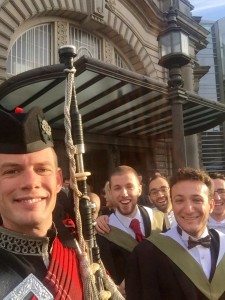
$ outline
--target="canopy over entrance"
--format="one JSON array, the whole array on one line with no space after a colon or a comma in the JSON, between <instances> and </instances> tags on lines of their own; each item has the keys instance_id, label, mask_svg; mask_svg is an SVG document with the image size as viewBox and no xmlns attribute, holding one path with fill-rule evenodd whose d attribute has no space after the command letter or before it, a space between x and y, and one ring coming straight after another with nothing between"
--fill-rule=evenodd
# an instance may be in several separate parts
<instances>
[{"instance_id":1,"label":"canopy over entrance","mask_svg":"<svg viewBox=\"0 0 225 300\"><path fill-rule=\"evenodd\" d=\"M82 116L84 132L96 135L103 135L126 137L143 137L147 138L152 136L165 137L171 136L172 132L172 119L171 104L168 98L168 89L167 85L149 77L145 76L98 61L89 57L84 56L76 61L75 66L77 70L76 75L76 90L79 107L79 110ZM0 106L10 111L14 110L18 106L23 108L25 111L34 106L40 106L44 111L47 119L52 127L58 129L63 129L63 121L64 117L63 112L65 85L64 65L59 64L39 68L24 72L18 75L12 77L0 85ZM225 105L202 98L196 94L185 91L185 100L183 106L184 130L185 135L193 134L204 131L222 123L225 119Z\"/></svg>"}]
</instances>

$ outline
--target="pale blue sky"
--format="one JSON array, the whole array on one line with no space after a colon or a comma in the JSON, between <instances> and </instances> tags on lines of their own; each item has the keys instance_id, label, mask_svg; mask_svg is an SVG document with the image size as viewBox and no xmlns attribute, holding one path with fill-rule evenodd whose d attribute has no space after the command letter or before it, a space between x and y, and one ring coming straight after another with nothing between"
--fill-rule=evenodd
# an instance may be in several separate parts
<instances>
[{"instance_id":1,"label":"pale blue sky","mask_svg":"<svg viewBox=\"0 0 225 300\"><path fill-rule=\"evenodd\" d=\"M216 21L221 18L225 17L225 0L189 0L191 4L195 6L195 8L192 12L193 16L202 16L202 19L208 20L212 20Z\"/></svg>"}]
</instances>

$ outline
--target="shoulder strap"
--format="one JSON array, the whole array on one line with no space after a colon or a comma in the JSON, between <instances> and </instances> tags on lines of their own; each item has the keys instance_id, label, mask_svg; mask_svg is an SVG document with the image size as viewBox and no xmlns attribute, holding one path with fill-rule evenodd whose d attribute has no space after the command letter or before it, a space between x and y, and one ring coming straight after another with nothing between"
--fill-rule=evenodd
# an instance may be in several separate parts
<instances>
[{"instance_id":1,"label":"shoulder strap","mask_svg":"<svg viewBox=\"0 0 225 300\"><path fill-rule=\"evenodd\" d=\"M142 205L138 205L138 207L140 211L141 215L143 219L144 226L145 232L145 237L148 237L150 235L152 228L150 217L147 211Z\"/></svg>"},{"instance_id":2,"label":"shoulder strap","mask_svg":"<svg viewBox=\"0 0 225 300\"><path fill-rule=\"evenodd\" d=\"M163 213L164 215L163 230L163 232L165 232L169 230L170 228L171 230L171 225L169 220L168 213Z\"/></svg>"},{"instance_id":3,"label":"shoulder strap","mask_svg":"<svg viewBox=\"0 0 225 300\"><path fill-rule=\"evenodd\" d=\"M103 234L99 233L98 234L104 237L108 240L112 242L130 252L131 252L138 243L135 239L125 232L111 225L110 226L110 232L108 233Z\"/></svg>"},{"instance_id":4,"label":"shoulder strap","mask_svg":"<svg viewBox=\"0 0 225 300\"><path fill-rule=\"evenodd\" d=\"M212 281L212 279L216 270L217 262L219 253L220 245L219 235L214 229L210 229L209 232L210 237L211 235L211 239L212 241L210 246L211 260L211 269L210 274L209 281Z\"/></svg>"},{"instance_id":5,"label":"shoulder strap","mask_svg":"<svg viewBox=\"0 0 225 300\"><path fill-rule=\"evenodd\" d=\"M213 278L211 284L206 277L201 267L189 253L178 243L171 238L170 237L158 234L153 234L147 239L151 242L161 251L166 255L182 270L193 283L208 299L213 300L218 300L225 291L225 286L223 280L225 272L225 255L222 259L217 267ZM173 254L176 253L176 255Z\"/></svg>"},{"instance_id":6,"label":"shoulder strap","mask_svg":"<svg viewBox=\"0 0 225 300\"><path fill-rule=\"evenodd\" d=\"M164 224L164 213L160 211L154 210L153 211L152 227L152 231L161 232L162 232Z\"/></svg>"},{"instance_id":7,"label":"shoulder strap","mask_svg":"<svg viewBox=\"0 0 225 300\"><path fill-rule=\"evenodd\" d=\"M152 219L151 221L147 211L143 206L139 205L139 207L141 214L143 218L145 229L146 234L144 235L147 237L151 234L151 230L152 231L162 232L164 227L164 213L160 211L156 210L152 210Z\"/></svg>"}]
</instances>

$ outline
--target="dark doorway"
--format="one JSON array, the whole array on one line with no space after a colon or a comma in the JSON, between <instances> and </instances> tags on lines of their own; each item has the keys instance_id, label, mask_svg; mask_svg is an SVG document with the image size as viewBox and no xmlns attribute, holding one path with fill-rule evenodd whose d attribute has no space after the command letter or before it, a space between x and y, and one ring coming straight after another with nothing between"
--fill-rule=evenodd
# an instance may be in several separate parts
<instances>
[{"instance_id":1,"label":"dark doorway","mask_svg":"<svg viewBox=\"0 0 225 300\"><path fill-rule=\"evenodd\" d=\"M146 154L145 152L131 151L126 151L122 150L120 153L120 157L121 165L127 165L134 168L141 176L142 174L143 179L145 178L147 174L146 161Z\"/></svg>"},{"instance_id":2,"label":"dark doorway","mask_svg":"<svg viewBox=\"0 0 225 300\"><path fill-rule=\"evenodd\" d=\"M84 154L85 171L91 172L91 176L87 179L88 184L94 189L92 191L95 193L100 194L102 188L104 187L105 183L108 179L108 160L107 151L104 149L91 149L91 150Z\"/></svg>"}]
</instances>

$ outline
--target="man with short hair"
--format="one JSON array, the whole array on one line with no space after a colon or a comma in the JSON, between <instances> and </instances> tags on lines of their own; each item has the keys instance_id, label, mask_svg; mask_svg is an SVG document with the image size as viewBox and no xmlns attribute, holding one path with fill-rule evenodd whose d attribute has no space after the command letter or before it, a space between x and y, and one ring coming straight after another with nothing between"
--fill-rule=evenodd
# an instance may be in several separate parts
<instances>
[{"instance_id":1,"label":"man with short hair","mask_svg":"<svg viewBox=\"0 0 225 300\"><path fill-rule=\"evenodd\" d=\"M70 188L70 179L68 178L63 178L63 181L61 190L68 196L69 196Z\"/></svg>"},{"instance_id":2,"label":"man with short hair","mask_svg":"<svg viewBox=\"0 0 225 300\"><path fill-rule=\"evenodd\" d=\"M10 113L0 110L0 210L3 224L0 228L0 299L12 299L19 294L21 299L37 299L83 299L82 287L75 247L65 247L57 236L57 231L52 221L52 213L55 206L57 194L61 189L62 183L62 173L58 165L56 154L54 150L50 127L44 117L42 110L38 108L33 108L28 113L24 113L19 110L15 113Z\"/></svg>"},{"instance_id":3,"label":"man with short hair","mask_svg":"<svg viewBox=\"0 0 225 300\"><path fill-rule=\"evenodd\" d=\"M109 179L112 202L115 210L109 217L110 232L101 235L97 234L97 239L100 250L101 258L106 268L117 284L121 284L124 278L125 274L126 263L129 256L134 247L146 237L150 235L151 230L156 229L161 230L154 216L151 208L147 207L142 207L137 205L137 200L141 192L141 184L137 172L132 168L128 166L120 166L115 168L111 174Z\"/></svg>"},{"instance_id":4,"label":"man with short hair","mask_svg":"<svg viewBox=\"0 0 225 300\"><path fill-rule=\"evenodd\" d=\"M200 170L189 168L179 169L172 179L171 184L171 197L174 214L178 225L165 233L152 235L140 244L136 246L130 257L127 267L126 274L126 290L127 300L149 300L150 298L156 300L187 300L194 299L203 300L210 299L225 300L225 286L223 280L225 276L225 235L213 229L209 231L207 228L208 218L214 207L213 192L213 184L209 176L204 172Z\"/></svg>"},{"instance_id":5,"label":"man with short hair","mask_svg":"<svg viewBox=\"0 0 225 300\"><path fill-rule=\"evenodd\" d=\"M167 180L164 176L160 175L155 175L150 179L148 187L149 192L148 193L148 199L154 212L158 211L157 216L158 220L161 219L162 225L164 227L160 228L164 231L165 231L176 225L176 221L173 214L171 201L169 184ZM101 215L97 220L96 228L98 232L103 233L107 232L106 233L110 231L110 228L108 226L108 216Z\"/></svg>"},{"instance_id":6,"label":"man with short hair","mask_svg":"<svg viewBox=\"0 0 225 300\"><path fill-rule=\"evenodd\" d=\"M225 234L225 178L224 174L215 172L217 173L211 173L209 174L214 184L214 196L215 206L212 212L209 217L208 223L208 227L216 229L221 231Z\"/></svg>"},{"instance_id":7,"label":"man with short hair","mask_svg":"<svg viewBox=\"0 0 225 300\"><path fill-rule=\"evenodd\" d=\"M170 195L170 191L169 184L167 180L164 176L160 175L155 175L150 179L149 184L149 195L148 193L149 202L154 206L153 209L156 209L164 213L165 222L164 226L168 229L173 226L177 224L176 223L172 209L172 207Z\"/></svg>"}]
</instances>

